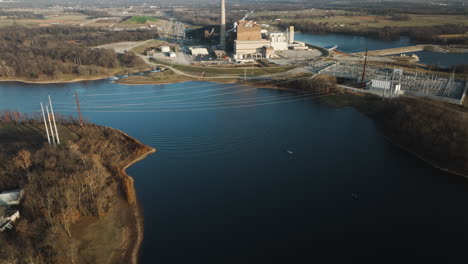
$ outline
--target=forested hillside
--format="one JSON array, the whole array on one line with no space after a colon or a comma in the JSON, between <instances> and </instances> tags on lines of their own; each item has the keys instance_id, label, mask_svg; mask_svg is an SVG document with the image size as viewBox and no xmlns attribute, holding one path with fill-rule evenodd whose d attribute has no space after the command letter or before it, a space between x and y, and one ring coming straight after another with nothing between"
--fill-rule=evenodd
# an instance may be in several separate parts
<instances>
[{"instance_id":1,"label":"forested hillside","mask_svg":"<svg viewBox=\"0 0 468 264\"><path fill-rule=\"evenodd\" d=\"M128 259L135 243L130 240L136 235L134 230L137 219L133 219L132 212L136 210L132 181L122 170L124 166L150 149L116 130L89 124L81 128L76 120L60 117L58 129L60 133L62 143L54 147L47 144L41 121L35 117L29 117L16 112L2 111L0 117L0 191L18 188L23 188L25 194L20 208L21 218L14 223L14 229L0 233L0 264L10 264L31 263L39 264L64 263L130 263ZM112 241L101 241L100 238L112 235ZM88 239L91 231L95 237Z\"/></svg>"},{"instance_id":2,"label":"forested hillside","mask_svg":"<svg viewBox=\"0 0 468 264\"><path fill-rule=\"evenodd\" d=\"M116 32L87 28L70 27L66 26L39 28L29 28L17 26L0 28L0 79L59 79L66 75L74 75L78 77L105 74L107 69L113 69L119 67L137 67L143 63L138 57L130 53L119 56L112 50L93 48L93 46L122 41L136 41L149 39L155 37L155 32L149 31L124 31Z\"/></svg>"}]
</instances>

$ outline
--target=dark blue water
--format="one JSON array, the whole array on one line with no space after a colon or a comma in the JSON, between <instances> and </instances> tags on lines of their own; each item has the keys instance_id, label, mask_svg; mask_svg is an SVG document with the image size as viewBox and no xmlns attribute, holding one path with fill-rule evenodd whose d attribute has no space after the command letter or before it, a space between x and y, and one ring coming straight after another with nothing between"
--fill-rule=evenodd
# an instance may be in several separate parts
<instances>
[{"instance_id":1,"label":"dark blue water","mask_svg":"<svg viewBox=\"0 0 468 264\"><path fill-rule=\"evenodd\" d=\"M468 64L468 53L446 53L427 51L418 51L420 52L408 53L406 54L410 56L415 53L420 59L419 63L437 65L444 68L449 68L453 66L464 64Z\"/></svg>"},{"instance_id":2,"label":"dark blue water","mask_svg":"<svg viewBox=\"0 0 468 264\"><path fill-rule=\"evenodd\" d=\"M13 108L28 112L37 111L39 102L51 93L58 113L74 114L72 92L79 92L86 118L98 124L115 127L158 149L156 153L127 170L134 178L139 199L144 209L145 223L145 237L141 253L141 263L310 263L351 262L371 259L378 263L394 258L407 260L466 259L468 243L468 180L450 175L433 168L387 142L372 121L352 108L334 109L315 101L313 93L305 97L293 93L224 84L190 82L179 84L129 86L100 81L82 83L54 85L36 85L13 83L0 83L0 108Z\"/></svg>"},{"instance_id":3,"label":"dark blue water","mask_svg":"<svg viewBox=\"0 0 468 264\"><path fill-rule=\"evenodd\" d=\"M377 50L402 47L415 45L408 37L402 36L399 40L391 41L385 41L363 36L357 36L341 34L331 34L319 35L303 33L296 33L295 38L296 40L305 42L314 45L326 48L330 48L336 45L338 50L348 53L362 52L366 50ZM426 51L421 51L419 52L414 52L420 59L420 63L427 64L432 64L448 68L460 64L468 64L468 53L445 53ZM408 53L409 56L414 53Z\"/></svg>"},{"instance_id":4,"label":"dark blue water","mask_svg":"<svg viewBox=\"0 0 468 264\"><path fill-rule=\"evenodd\" d=\"M361 36L357 36L342 34L317 34L299 33L295 33L295 40L305 42L309 44L318 46L326 48L330 48L336 45L338 46L337 49L346 53L352 53L365 51L366 49L370 50L376 50L393 48L411 46L413 45L408 37L401 36L399 40L391 41L386 41L380 40L373 38Z\"/></svg>"}]
</instances>

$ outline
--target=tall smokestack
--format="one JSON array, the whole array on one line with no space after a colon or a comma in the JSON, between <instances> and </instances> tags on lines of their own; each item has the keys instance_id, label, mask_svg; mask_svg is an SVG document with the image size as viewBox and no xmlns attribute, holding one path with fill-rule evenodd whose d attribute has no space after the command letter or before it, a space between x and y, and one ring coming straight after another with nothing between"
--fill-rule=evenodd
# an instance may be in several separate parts
<instances>
[{"instance_id":1,"label":"tall smokestack","mask_svg":"<svg viewBox=\"0 0 468 264\"><path fill-rule=\"evenodd\" d=\"M294 42L294 26L289 26L288 35L288 44L293 44Z\"/></svg>"},{"instance_id":2,"label":"tall smokestack","mask_svg":"<svg viewBox=\"0 0 468 264\"><path fill-rule=\"evenodd\" d=\"M225 0L221 0L221 15L220 34L220 49L222 50L226 50L226 21Z\"/></svg>"}]
</instances>

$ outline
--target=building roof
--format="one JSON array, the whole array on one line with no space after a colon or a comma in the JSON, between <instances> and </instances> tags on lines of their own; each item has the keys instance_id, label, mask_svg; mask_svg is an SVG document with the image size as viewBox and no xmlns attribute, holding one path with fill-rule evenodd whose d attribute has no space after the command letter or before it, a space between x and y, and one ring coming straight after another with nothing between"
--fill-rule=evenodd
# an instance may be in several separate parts
<instances>
[{"instance_id":1,"label":"building roof","mask_svg":"<svg viewBox=\"0 0 468 264\"><path fill-rule=\"evenodd\" d=\"M240 21L238 26L237 27L237 40L260 40L261 38L261 26L255 23L240 23L243 21Z\"/></svg>"},{"instance_id":2,"label":"building roof","mask_svg":"<svg viewBox=\"0 0 468 264\"><path fill-rule=\"evenodd\" d=\"M23 192L22 188L17 190L15 190L5 191L0 193L0 206L15 205L19 204L22 198Z\"/></svg>"},{"instance_id":3,"label":"building roof","mask_svg":"<svg viewBox=\"0 0 468 264\"><path fill-rule=\"evenodd\" d=\"M205 48L189 48L193 56L194 55L207 55L209 54L207 49Z\"/></svg>"}]
</instances>

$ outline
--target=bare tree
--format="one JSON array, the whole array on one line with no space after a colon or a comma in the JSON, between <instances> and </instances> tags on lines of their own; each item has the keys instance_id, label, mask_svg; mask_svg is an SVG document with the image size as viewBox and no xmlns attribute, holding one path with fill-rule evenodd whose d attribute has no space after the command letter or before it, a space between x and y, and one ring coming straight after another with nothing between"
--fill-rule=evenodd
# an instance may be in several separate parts
<instances>
[{"instance_id":1,"label":"bare tree","mask_svg":"<svg viewBox=\"0 0 468 264\"><path fill-rule=\"evenodd\" d=\"M32 164L31 159L31 154L29 151L22 149L24 150L20 150L17 155L13 158L13 161L16 166L20 167L26 171L28 174L29 172L29 168Z\"/></svg>"}]
</instances>

